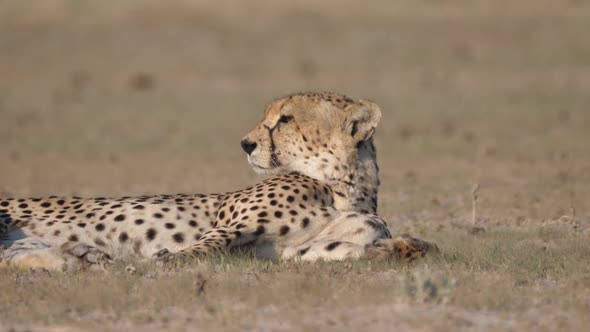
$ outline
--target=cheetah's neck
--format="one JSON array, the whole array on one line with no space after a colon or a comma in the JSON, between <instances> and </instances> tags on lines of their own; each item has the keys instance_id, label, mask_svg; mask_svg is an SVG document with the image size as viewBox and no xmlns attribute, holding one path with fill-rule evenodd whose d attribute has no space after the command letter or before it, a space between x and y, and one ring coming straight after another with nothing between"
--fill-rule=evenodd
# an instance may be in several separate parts
<instances>
[{"instance_id":1,"label":"cheetah's neck","mask_svg":"<svg viewBox=\"0 0 590 332\"><path fill-rule=\"evenodd\" d=\"M378 188L380 184L378 173L378 167L376 159L376 151L372 139L359 143L356 151L356 155L349 163L348 167L344 172L341 177L333 178L328 182L334 192L335 208L342 210L352 210L364 213L370 213L375 214L377 210L377 203Z\"/></svg>"}]
</instances>

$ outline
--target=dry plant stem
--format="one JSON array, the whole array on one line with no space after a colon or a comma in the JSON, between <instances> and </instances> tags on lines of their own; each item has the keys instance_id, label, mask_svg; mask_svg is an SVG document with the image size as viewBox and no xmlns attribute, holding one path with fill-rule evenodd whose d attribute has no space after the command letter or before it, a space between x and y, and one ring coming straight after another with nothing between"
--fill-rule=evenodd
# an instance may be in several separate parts
<instances>
[{"instance_id":1,"label":"dry plant stem","mask_svg":"<svg viewBox=\"0 0 590 332\"><path fill-rule=\"evenodd\" d=\"M479 184L475 184L472 189L472 225L475 225L477 221L477 208L478 192L480 188Z\"/></svg>"},{"instance_id":2,"label":"dry plant stem","mask_svg":"<svg viewBox=\"0 0 590 332\"><path fill-rule=\"evenodd\" d=\"M574 205L574 195L575 195L573 191L571 191L570 194L570 214L573 221L575 221L577 216L576 215L576 209Z\"/></svg>"}]
</instances>

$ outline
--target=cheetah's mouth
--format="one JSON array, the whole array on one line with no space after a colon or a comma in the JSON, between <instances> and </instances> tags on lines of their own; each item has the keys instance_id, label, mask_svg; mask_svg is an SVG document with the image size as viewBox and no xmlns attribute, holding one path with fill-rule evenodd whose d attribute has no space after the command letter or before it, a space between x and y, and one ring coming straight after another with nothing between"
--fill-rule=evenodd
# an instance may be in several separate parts
<instances>
[{"instance_id":1,"label":"cheetah's mouth","mask_svg":"<svg viewBox=\"0 0 590 332\"><path fill-rule=\"evenodd\" d=\"M271 172L277 168L275 167L264 167L256 163L252 160L251 156L248 156L248 161L251 166L255 172L261 174L265 174Z\"/></svg>"},{"instance_id":2,"label":"cheetah's mouth","mask_svg":"<svg viewBox=\"0 0 590 332\"><path fill-rule=\"evenodd\" d=\"M275 168L267 167L263 167L259 165L252 162L250 162L250 165L255 169L257 169L267 171L274 169Z\"/></svg>"}]
</instances>

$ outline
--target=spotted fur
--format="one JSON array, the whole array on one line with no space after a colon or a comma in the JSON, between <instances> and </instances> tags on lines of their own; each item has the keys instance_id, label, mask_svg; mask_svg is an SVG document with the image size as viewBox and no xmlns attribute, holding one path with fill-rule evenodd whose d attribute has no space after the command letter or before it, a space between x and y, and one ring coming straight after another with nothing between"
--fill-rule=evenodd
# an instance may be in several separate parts
<instances>
[{"instance_id":1,"label":"spotted fur","mask_svg":"<svg viewBox=\"0 0 590 332\"><path fill-rule=\"evenodd\" d=\"M0 245L6 248L0 259L0 264L56 268L66 263L68 256L93 262L100 256L104 260L129 255L150 258L167 259L205 255L213 251L254 244L261 257L308 260L358 258L376 252L397 254L401 246L419 254L429 247L414 238L402 238L391 248L380 244L391 237L385 222L376 215L379 178L372 136L381 118L381 109L369 100L355 101L343 95L332 93L300 93L279 98L270 103L261 122L243 139L242 145L254 170L271 177L255 185L233 192L218 194L185 194L111 198L58 198L0 199ZM96 249L104 255L96 256Z\"/></svg>"}]
</instances>

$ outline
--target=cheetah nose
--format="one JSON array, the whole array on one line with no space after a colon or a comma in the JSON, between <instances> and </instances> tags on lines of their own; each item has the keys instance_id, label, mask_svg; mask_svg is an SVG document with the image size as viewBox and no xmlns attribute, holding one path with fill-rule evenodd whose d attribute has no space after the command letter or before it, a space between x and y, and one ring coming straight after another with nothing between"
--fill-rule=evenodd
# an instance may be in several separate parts
<instances>
[{"instance_id":1,"label":"cheetah nose","mask_svg":"<svg viewBox=\"0 0 590 332\"><path fill-rule=\"evenodd\" d=\"M249 155L256 149L257 145L257 143L255 142L253 142L248 139L243 139L241 142L241 146L245 152Z\"/></svg>"}]
</instances>

